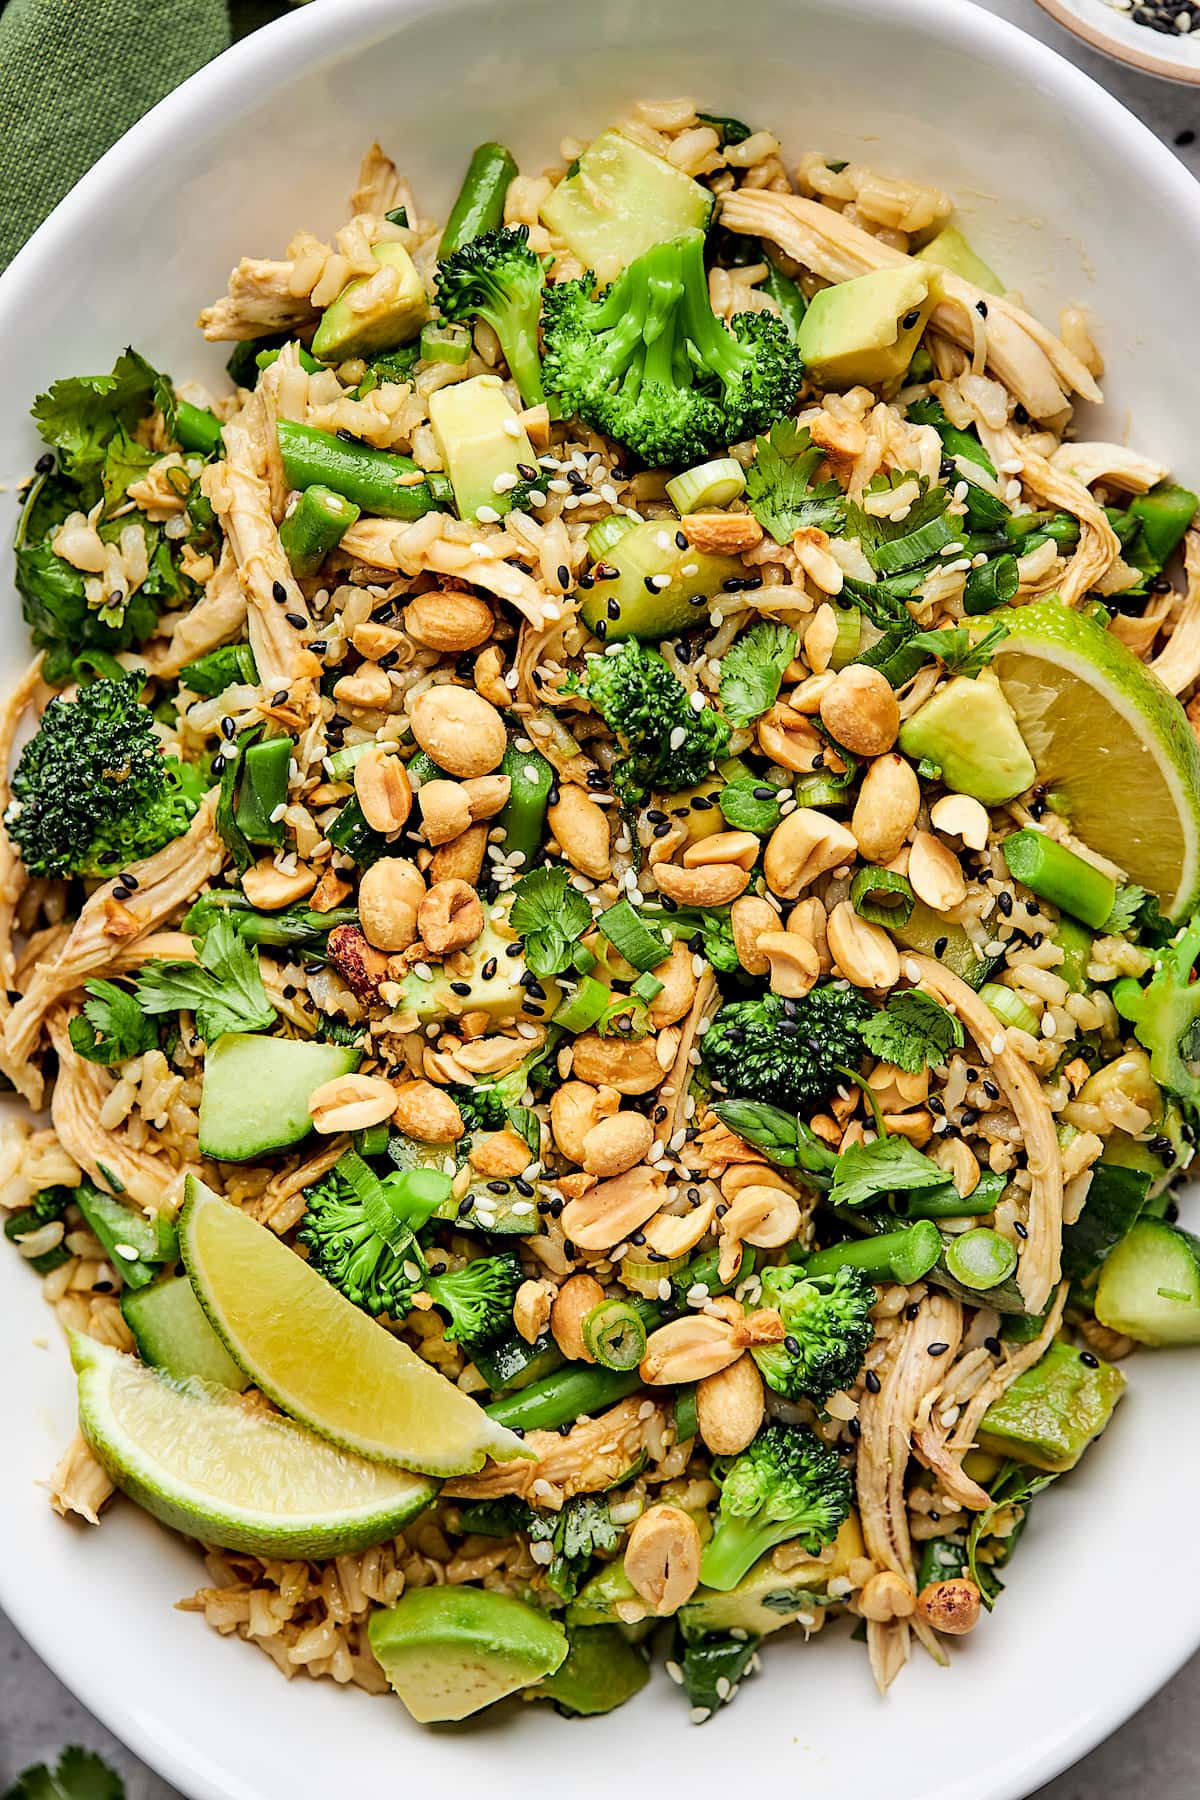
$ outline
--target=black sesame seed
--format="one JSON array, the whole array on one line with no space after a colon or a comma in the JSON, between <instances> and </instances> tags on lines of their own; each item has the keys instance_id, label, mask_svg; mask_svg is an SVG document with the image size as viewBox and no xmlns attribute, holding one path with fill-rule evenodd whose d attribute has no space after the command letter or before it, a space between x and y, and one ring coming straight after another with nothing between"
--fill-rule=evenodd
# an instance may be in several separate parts
<instances>
[{"instance_id":1,"label":"black sesame seed","mask_svg":"<svg viewBox=\"0 0 1200 1800\"><path fill-rule=\"evenodd\" d=\"M303 615L293 612L287 612L284 616L286 621L296 629L302 629L309 623Z\"/></svg>"},{"instance_id":2,"label":"black sesame seed","mask_svg":"<svg viewBox=\"0 0 1200 1800\"><path fill-rule=\"evenodd\" d=\"M1087 1368L1097 1369L1099 1366L1099 1360L1094 1354L1089 1351L1084 1351L1080 1353L1080 1360Z\"/></svg>"},{"instance_id":3,"label":"black sesame seed","mask_svg":"<svg viewBox=\"0 0 1200 1800\"><path fill-rule=\"evenodd\" d=\"M644 579L644 587L652 594L657 594L659 591L656 578L647 575Z\"/></svg>"},{"instance_id":4,"label":"black sesame seed","mask_svg":"<svg viewBox=\"0 0 1200 1800\"><path fill-rule=\"evenodd\" d=\"M1012 895L1006 891L1002 891L998 897L998 906L1002 915L1006 917L1010 917L1013 911L1014 904Z\"/></svg>"},{"instance_id":5,"label":"black sesame seed","mask_svg":"<svg viewBox=\"0 0 1200 1800\"><path fill-rule=\"evenodd\" d=\"M47 451L38 457L34 465L35 474L43 475L49 474L55 467L55 458L52 452Z\"/></svg>"},{"instance_id":6,"label":"black sesame seed","mask_svg":"<svg viewBox=\"0 0 1200 1800\"><path fill-rule=\"evenodd\" d=\"M878 1394L881 1390L881 1383L879 1377L873 1370L868 1370L865 1376L865 1384L869 1392L873 1394Z\"/></svg>"},{"instance_id":7,"label":"black sesame seed","mask_svg":"<svg viewBox=\"0 0 1200 1800\"><path fill-rule=\"evenodd\" d=\"M312 653L319 656L324 654L327 649L327 644L326 640L312 640L308 647Z\"/></svg>"},{"instance_id":8,"label":"black sesame seed","mask_svg":"<svg viewBox=\"0 0 1200 1800\"><path fill-rule=\"evenodd\" d=\"M901 322L902 326L905 330L911 330L917 323L920 316L919 310L912 310L903 317Z\"/></svg>"},{"instance_id":9,"label":"black sesame seed","mask_svg":"<svg viewBox=\"0 0 1200 1800\"><path fill-rule=\"evenodd\" d=\"M451 981L449 985L452 992L462 997L468 996L471 992L471 988L469 983L462 981Z\"/></svg>"},{"instance_id":10,"label":"black sesame seed","mask_svg":"<svg viewBox=\"0 0 1200 1800\"><path fill-rule=\"evenodd\" d=\"M272 592L274 600L281 605L286 605L288 602L288 596L287 591L283 583L279 580L275 580L272 585Z\"/></svg>"},{"instance_id":11,"label":"black sesame seed","mask_svg":"<svg viewBox=\"0 0 1200 1800\"><path fill-rule=\"evenodd\" d=\"M935 940L933 947L935 958L940 958L945 952L948 946L948 936L942 936Z\"/></svg>"},{"instance_id":12,"label":"black sesame seed","mask_svg":"<svg viewBox=\"0 0 1200 1800\"><path fill-rule=\"evenodd\" d=\"M607 600L606 609L609 619L615 622L619 620L621 615L621 610L620 605L617 599L614 597Z\"/></svg>"},{"instance_id":13,"label":"black sesame seed","mask_svg":"<svg viewBox=\"0 0 1200 1800\"><path fill-rule=\"evenodd\" d=\"M227 739L232 739L236 734L236 725L234 719L227 715L221 719L220 726L222 735Z\"/></svg>"},{"instance_id":14,"label":"black sesame seed","mask_svg":"<svg viewBox=\"0 0 1200 1800\"><path fill-rule=\"evenodd\" d=\"M218 777L224 772L225 764L225 760L222 756L218 755L213 758L211 766L211 773L214 777Z\"/></svg>"},{"instance_id":15,"label":"black sesame seed","mask_svg":"<svg viewBox=\"0 0 1200 1800\"><path fill-rule=\"evenodd\" d=\"M790 1335L784 1337L784 1347L791 1355L796 1356L800 1355L801 1347L798 1339Z\"/></svg>"},{"instance_id":16,"label":"black sesame seed","mask_svg":"<svg viewBox=\"0 0 1200 1800\"><path fill-rule=\"evenodd\" d=\"M684 532L678 531L675 535L675 541L677 548L683 551L689 549L689 540Z\"/></svg>"},{"instance_id":17,"label":"black sesame seed","mask_svg":"<svg viewBox=\"0 0 1200 1800\"><path fill-rule=\"evenodd\" d=\"M919 1313L919 1303L911 1303L905 1310L905 1318L910 1322L916 1319Z\"/></svg>"},{"instance_id":18,"label":"black sesame seed","mask_svg":"<svg viewBox=\"0 0 1200 1800\"><path fill-rule=\"evenodd\" d=\"M603 640L607 637L607 622L603 619L599 619L594 622L593 630L596 637Z\"/></svg>"},{"instance_id":19,"label":"black sesame seed","mask_svg":"<svg viewBox=\"0 0 1200 1800\"><path fill-rule=\"evenodd\" d=\"M989 1336L984 1341L984 1347L993 1355L1000 1355L1002 1350L1002 1346L998 1337L994 1336Z\"/></svg>"},{"instance_id":20,"label":"black sesame seed","mask_svg":"<svg viewBox=\"0 0 1200 1800\"><path fill-rule=\"evenodd\" d=\"M557 579L560 587L565 590L570 583L570 571L567 565L561 563L556 570Z\"/></svg>"},{"instance_id":21,"label":"black sesame seed","mask_svg":"<svg viewBox=\"0 0 1200 1800\"><path fill-rule=\"evenodd\" d=\"M486 961L481 970L481 979L486 981L494 978L496 974L498 965L496 956L492 956Z\"/></svg>"},{"instance_id":22,"label":"black sesame seed","mask_svg":"<svg viewBox=\"0 0 1200 1800\"><path fill-rule=\"evenodd\" d=\"M857 1440L861 1437L861 1424L858 1418L854 1417L848 1423L848 1429L851 1437Z\"/></svg>"},{"instance_id":23,"label":"black sesame seed","mask_svg":"<svg viewBox=\"0 0 1200 1800\"><path fill-rule=\"evenodd\" d=\"M984 1091L988 1098L994 1101L1000 1099L1000 1089L994 1082L985 1077L982 1084Z\"/></svg>"},{"instance_id":24,"label":"black sesame seed","mask_svg":"<svg viewBox=\"0 0 1200 1800\"><path fill-rule=\"evenodd\" d=\"M273 696L271 704L277 707L285 704L288 698L288 689L285 688L276 692Z\"/></svg>"},{"instance_id":25,"label":"black sesame seed","mask_svg":"<svg viewBox=\"0 0 1200 1800\"><path fill-rule=\"evenodd\" d=\"M988 309L986 301L980 299L976 304L976 310L981 317L985 319L988 317Z\"/></svg>"},{"instance_id":26,"label":"black sesame seed","mask_svg":"<svg viewBox=\"0 0 1200 1800\"><path fill-rule=\"evenodd\" d=\"M1025 1226L1019 1222L1014 1222L1014 1228L1018 1236L1025 1241L1028 1237L1028 1232Z\"/></svg>"},{"instance_id":27,"label":"black sesame seed","mask_svg":"<svg viewBox=\"0 0 1200 1800\"><path fill-rule=\"evenodd\" d=\"M949 1348L948 1342L942 1341L938 1341L932 1343L927 1346L927 1353L932 1357L938 1357L946 1353Z\"/></svg>"},{"instance_id":28,"label":"black sesame seed","mask_svg":"<svg viewBox=\"0 0 1200 1800\"><path fill-rule=\"evenodd\" d=\"M566 1259L570 1261L575 1261L577 1254L577 1250L575 1245L571 1239L564 1239L563 1246L563 1252Z\"/></svg>"}]
</instances>

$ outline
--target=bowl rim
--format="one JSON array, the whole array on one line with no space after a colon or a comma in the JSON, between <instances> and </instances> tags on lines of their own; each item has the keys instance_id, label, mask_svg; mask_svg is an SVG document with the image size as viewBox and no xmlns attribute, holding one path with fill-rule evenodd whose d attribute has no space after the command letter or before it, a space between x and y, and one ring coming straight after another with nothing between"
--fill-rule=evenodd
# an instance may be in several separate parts
<instances>
[{"instance_id":1,"label":"bowl rim","mask_svg":"<svg viewBox=\"0 0 1200 1800\"><path fill-rule=\"evenodd\" d=\"M1200 86L1200 68L1142 51L1104 30L1101 25L1082 18L1066 0L1036 0L1037 4L1064 29L1090 46L1127 66L1180 85Z\"/></svg>"},{"instance_id":2,"label":"bowl rim","mask_svg":"<svg viewBox=\"0 0 1200 1800\"><path fill-rule=\"evenodd\" d=\"M75 223L119 188L123 177L203 114L213 99L237 106L294 75L363 41L388 35L388 27L423 9L429 0L327 0L322 6L304 5L256 30L204 66L153 107L98 160L43 221L0 277L0 316L32 295ZM1074 115L1117 137L1162 192L1194 220L1196 244L1200 249L1200 184L1147 125L1063 53L977 4L947 6L946 0L888 0L891 16L986 63L992 58L1055 88ZM149 1767L193 1800L228 1800L235 1789L189 1755L189 1742L153 1733L146 1713L85 1661L73 1662L59 1632L5 1581L5 1562L0 1558L0 1604L18 1632L53 1673L97 1719ZM1143 1645L1120 1700L1101 1724L1090 1714L1077 1714L1068 1728L994 1771L986 1787L975 1788L971 1800L1026 1800L1030 1781L1040 1785L1066 1770L1115 1732L1161 1688L1200 1647L1199 1610L1174 1636ZM838 0L845 12L875 16L881 0ZM929 1800L958 1800L964 1790L956 1783L929 1793ZM1038 0L1038 4L1068 24L1057 0ZM275 1800L240 1785L239 1800ZM439 19L459 0L437 0Z\"/></svg>"}]
</instances>

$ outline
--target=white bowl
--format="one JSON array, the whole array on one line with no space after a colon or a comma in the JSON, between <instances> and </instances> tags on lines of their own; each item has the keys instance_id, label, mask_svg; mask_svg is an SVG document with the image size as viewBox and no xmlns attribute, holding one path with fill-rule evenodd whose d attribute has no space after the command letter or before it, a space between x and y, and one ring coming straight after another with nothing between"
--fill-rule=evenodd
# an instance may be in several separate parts
<instances>
[{"instance_id":1,"label":"white bowl","mask_svg":"<svg viewBox=\"0 0 1200 1800\"><path fill-rule=\"evenodd\" d=\"M924 0L588 0L586 7L557 0L327 0L255 35L188 83L121 142L54 213L0 283L0 475L5 543L18 481L40 449L26 416L31 397L59 374L106 369L127 340L178 375L219 372L224 351L201 344L190 323L241 253L276 254L300 224L323 231L337 224L363 148L377 134L411 176L427 210L444 211L475 142L499 137L532 169L553 157L560 134L591 134L640 94L695 93L710 107L781 128L790 155L810 146L936 181L956 195L978 247L1050 320L1068 299L1094 303L1109 364L1106 434L1133 439L1195 479L1191 280L1200 262L1200 190L1140 124L1064 60L974 7ZM563 1723L546 1708L519 1708L461 1730L417 1731L399 1705L300 1679L290 1688L254 1648L222 1640L172 1605L204 1580L199 1556L122 1502L97 1532L60 1523L38 1488L73 1428L72 1386L62 1345L26 1268L0 1255L0 1359L7 1397L0 1474L0 1600L37 1650L113 1730L194 1800L323 1800L369 1786L487 1792L495 1800L541 1791L604 1800L635 1774L647 1792L785 1785L815 1800L1013 1800L1082 1755L1151 1694L1200 1642L1200 1535L1186 1528L1200 1481L1200 1440L1185 1428L1191 1368L1184 1356L1145 1353L1130 1366L1131 1390L1109 1434L1068 1480L1041 1500L999 1606L942 1672L919 1654L885 1701L873 1693L864 1651L833 1630L814 1643L775 1641L733 1708L699 1730L661 1671L635 1704L605 1722ZM1170 1550L1149 1579L1135 1560L1150 1523ZM27 658L15 600L3 651L9 675Z\"/></svg>"},{"instance_id":2,"label":"white bowl","mask_svg":"<svg viewBox=\"0 0 1200 1800\"><path fill-rule=\"evenodd\" d=\"M1135 22L1131 10L1107 0L1036 0L1039 5L1065 29L1091 47L1132 68L1178 83L1200 86L1200 33L1165 33ZM1190 0L1179 0L1175 11L1188 11L1194 19L1200 19L1200 13Z\"/></svg>"}]
</instances>

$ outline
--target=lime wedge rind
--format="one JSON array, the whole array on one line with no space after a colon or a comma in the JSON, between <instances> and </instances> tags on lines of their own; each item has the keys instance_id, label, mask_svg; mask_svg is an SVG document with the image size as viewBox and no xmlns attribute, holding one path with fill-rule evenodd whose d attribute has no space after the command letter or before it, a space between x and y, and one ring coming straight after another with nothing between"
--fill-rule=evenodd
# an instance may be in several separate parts
<instances>
[{"instance_id":1,"label":"lime wedge rind","mask_svg":"<svg viewBox=\"0 0 1200 1800\"><path fill-rule=\"evenodd\" d=\"M201 1381L173 1382L132 1357L71 1332L71 1357L78 1376L79 1424L86 1441L117 1487L163 1524L210 1545L269 1557L320 1558L352 1553L391 1538L428 1506L438 1490L434 1481L350 1455L286 1419L250 1408L226 1389Z\"/></svg>"},{"instance_id":2,"label":"lime wedge rind","mask_svg":"<svg viewBox=\"0 0 1200 1800\"><path fill-rule=\"evenodd\" d=\"M389 1331L353 1305L272 1232L189 1175L179 1225L180 1252L197 1298L229 1353L259 1389L293 1420L359 1457L441 1478L479 1472L489 1456L501 1461L532 1455L515 1433L491 1420L481 1407Z\"/></svg>"}]
</instances>

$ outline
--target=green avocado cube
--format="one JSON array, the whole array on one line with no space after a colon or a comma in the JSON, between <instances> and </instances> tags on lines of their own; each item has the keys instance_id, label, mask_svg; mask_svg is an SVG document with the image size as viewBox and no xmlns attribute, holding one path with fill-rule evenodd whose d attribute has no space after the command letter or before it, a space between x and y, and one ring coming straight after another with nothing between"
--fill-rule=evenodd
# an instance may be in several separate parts
<instances>
[{"instance_id":1,"label":"green avocado cube","mask_svg":"<svg viewBox=\"0 0 1200 1800\"><path fill-rule=\"evenodd\" d=\"M953 791L973 796L988 807L1002 804L1028 789L1036 779L1036 768L1018 728L1013 711L992 671L986 669L976 680L957 675L901 725L898 748L915 762L927 759L940 767L945 785Z\"/></svg>"},{"instance_id":2,"label":"green avocado cube","mask_svg":"<svg viewBox=\"0 0 1200 1800\"><path fill-rule=\"evenodd\" d=\"M983 1416L976 1441L981 1449L1051 1473L1062 1473L1074 1467L1090 1443L1106 1428L1126 1385L1126 1378L1118 1368L1057 1339L1035 1365L1022 1373Z\"/></svg>"},{"instance_id":3,"label":"green avocado cube","mask_svg":"<svg viewBox=\"0 0 1200 1800\"><path fill-rule=\"evenodd\" d=\"M797 345L811 379L822 389L843 389L858 386L884 386L899 381L907 369L941 290L933 270L910 263L898 267L881 269L818 291L812 298L798 332Z\"/></svg>"}]
</instances>

